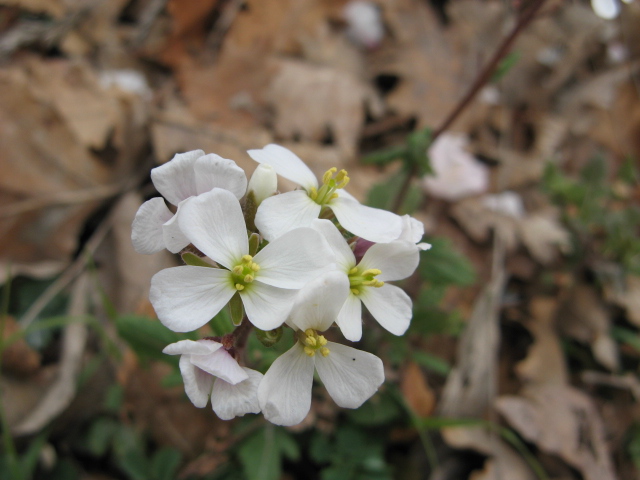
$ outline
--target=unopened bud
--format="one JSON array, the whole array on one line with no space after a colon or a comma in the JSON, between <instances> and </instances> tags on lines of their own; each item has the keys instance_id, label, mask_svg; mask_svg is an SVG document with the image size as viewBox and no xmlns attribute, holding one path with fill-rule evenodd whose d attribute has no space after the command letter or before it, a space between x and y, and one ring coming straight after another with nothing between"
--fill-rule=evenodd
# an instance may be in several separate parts
<instances>
[{"instance_id":1,"label":"unopened bud","mask_svg":"<svg viewBox=\"0 0 640 480\"><path fill-rule=\"evenodd\" d=\"M256 329L256 335L259 340L263 345L267 347L271 347L277 343L278 343L281 338L283 333L283 327L279 327L273 330L265 331Z\"/></svg>"},{"instance_id":2,"label":"unopened bud","mask_svg":"<svg viewBox=\"0 0 640 480\"><path fill-rule=\"evenodd\" d=\"M259 164L253 173L249 181L246 193L253 192L253 197L257 207L259 206L263 200L275 194L277 190L277 176L273 166L266 164Z\"/></svg>"}]
</instances>

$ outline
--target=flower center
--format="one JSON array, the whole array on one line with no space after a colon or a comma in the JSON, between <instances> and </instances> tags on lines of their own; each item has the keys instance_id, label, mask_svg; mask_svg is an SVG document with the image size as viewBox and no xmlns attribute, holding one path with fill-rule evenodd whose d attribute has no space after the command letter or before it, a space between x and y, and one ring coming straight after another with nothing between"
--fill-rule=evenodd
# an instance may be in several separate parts
<instances>
[{"instance_id":1,"label":"flower center","mask_svg":"<svg viewBox=\"0 0 640 480\"><path fill-rule=\"evenodd\" d=\"M323 176L323 184L318 190L313 186L308 193L310 198L319 205L326 205L332 200L338 197L336 190L344 188L349 182L350 178L349 178L346 170L341 170L337 173L337 168L333 167L325 172Z\"/></svg>"},{"instance_id":2,"label":"flower center","mask_svg":"<svg viewBox=\"0 0 640 480\"><path fill-rule=\"evenodd\" d=\"M303 332L298 332L298 337L304 346L304 351L308 356L313 357L318 350L322 356L327 357L331 351L326 347L327 341L323 335L319 335L314 329L308 329Z\"/></svg>"},{"instance_id":3,"label":"flower center","mask_svg":"<svg viewBox=\"0 0 640 480\"><path fill-rule=\"evenodd\" d=\"M383 286L385 282L375 279L374 277L383 273L378 269L369 269L362 271L357 267L353 267L348 274L351 293L358 295L363 291L364 287L373 287L378 288Z\"/></svg>"},{"instance_id":4,"label":"flower center","mask_svg":"<svg viewBox=\"0 0 640 480\"><path fill-rule=\"evenodd\" d=\"M234 266L231 270L232 274L231 278L236 290L241 291L245 289L247 285L254 281L256 274L260 270L260 266L257 263L253 262L253 257L250 255L244 255L242 258L240 263Z\"/></svg>"}]
</instances>

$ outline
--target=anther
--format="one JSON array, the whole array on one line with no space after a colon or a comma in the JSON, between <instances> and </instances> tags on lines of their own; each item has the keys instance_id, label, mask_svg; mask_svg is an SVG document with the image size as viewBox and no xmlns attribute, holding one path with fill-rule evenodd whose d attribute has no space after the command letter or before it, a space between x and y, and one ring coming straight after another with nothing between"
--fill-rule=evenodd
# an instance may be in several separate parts
<instances>
[{"instance_id":1,"label":"anther","mask_svg":"<svg viewBox=\"0 0 640 480\"><path fill-rule=\"evenodd\" d=\"M381 270L377 269L366 269L362 274L362 276L374 276L378 275L382 273Z\"/></svg>"},{"instance_id":2,"label":"anther","mask_svg":"<svg viewBox=\"0 0 640 480\"><path fill-rule=\"evenodd\" d=\"M253 272L258 272L260 270L260 266L256 263L252 263L251 266L251 270L255 271Z\"/></svg>"},{"instance_id":3,"label":"anther","mask_svg":"<svg viewBox=\"0 0 640 480\"><path fill-rule=\"evenodd\" d=\"M244 290L245 287L243 285L239 284L235 284L235 286L236 290L240 291Z\"/></svg>"},{"instance_id":4,"label":"anther","mask_svg":"<svg viewBox=\"0 0 640 480\"><path fill-rule=\"evenodd\" d=\"M312 329L308 329L304 331L305 335L310 336L314 336L315 331Z\"/></svg>"},{"instance_id":5,"label":"anther","mask_svg":"<svg viewBox=\"0 0 640 480\"><path fill-rule=\"evenodd\" d=\"M320 349L320 353L321 353L323 357L327 357L329 355L330 351L327 347L324 347Z\"/></svg>"},{"instance_id":6,"label":"anther","mask_svg":"<svg viewBox=\"0 0 640 480\"><path fill-rule=\"evenodd\" d=\"M251 283L254 279L254 277L252 275L248 274L246 276L245 274L244 281L246 283Z\"/></svg>"},{"instance_id":7,"label":"anther","mask_svg":"<svg viewBox=\"0 0 640 480\"><path fill-rule=\"evenodd\" d=\"M351 288L350 291L355 295L359 295L360 291L359 290L355 288Z\"/></svg>"},{"instance_id":8,"label":"anther","mask_svg":"<svg viewBox=\"0 0 640 480\"><path fill-rule=\"evenodd\" d=\"M311 187L308 193L309 193L309 197L313 200L317 200L316 199L318 195L317 189L315 187Z\"/></svg>"},{"instance_id":9,"label":"anther","mask_svg":"<svg viewBox=\"0 0 640 480\"><path fill-rule=\"evenodd\" d=\"M348 274L351 275L353 275L357 273L358 272L358 268L357 267L353 267L353 268L349 270Z\"/></svg>"},{"instance_id":10,"label":"anther","mask_svg":"<svg viewBox=\"0 0 640 480\"><path fill-rule=\"evenodd\" d=\"M317 346L317 342L315 338L310 336L308 336L305 340L305 342L308 346L313 347Z\"/></svg>"},{"instance_id":11,"label":"anther","mask_svg":"<svg viewBox=\"0 0 640 480\"><path fill-rule=\"evenodd\" d=\"M233 273L237 275L241 275L243 273L243 269L242 266L238 265L234 267L232 271L233 271Z\"/></svg>"},{"instance_id":12,"label":"anther","mask_svg":"<svg viewBox=\"0 0 640 480\"><path fill-rule=\"evenodd\" d=\"M251 264L253 257L250 255L244 255L242 258L243 262L250 264Z\"/></svg>"},{"instance_id":13,"label":"anther","mask_svg":"<svg viewBox=\"0 0 640 480\"><path fill-rule=\"evenodd\" d=\"M327 341L325 337L321 335L319 336L318 337L318 342L320 346L325 346L327 343Z\"/></svg>"},{"instance_id":14,"label":"anther","mask_svg":"<svg viewBox=\"0 0 640 480\"><path fill-rule=\"evenodd\" d=\"M333 176L337 171L337 168L333 167L332 167L324 173L323 178L323 183L326 184L330 181Z\"/></svg>"},{"instance_id":15,"label":"anther","mask_svg":"<svg viewBox=\"0 0 640 480\"><path fill-rule=\"evenodd\" d=\"M312 348L308 346L306 346L305 348L304 346L304 351L308 356L313 357L315 354L315 350Z\"/></svg>"}]
</instances>

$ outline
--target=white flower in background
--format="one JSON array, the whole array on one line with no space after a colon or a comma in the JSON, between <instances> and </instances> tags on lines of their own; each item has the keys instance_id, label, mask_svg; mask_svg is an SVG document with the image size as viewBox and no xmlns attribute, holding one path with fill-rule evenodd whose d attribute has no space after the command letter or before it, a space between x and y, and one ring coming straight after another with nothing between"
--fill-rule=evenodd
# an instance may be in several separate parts
<instances>
[{"instance_id":1,"label":"white flower in background","mask_svg":"<svg viewBox=\"0 0 640 480\"><path fill-rule=\"evenodd\" d=\"M291 349L275 360L265 375L258 389L259 404L266 419L275 424L288 426L300 423L310 410L314 368L330 395L339 406L346 408L357 408L373 395L384 381L383 362L375 355L329 341L321 333L332 325L348 291L348 280L338 272L329 272L307 284L298 294L288 322L296 331L297 342Z\"/></svg>"},{"instance_id":2,"label":"white flower in background","mask_svg":"<svg viewBox=\"0 0 640 480\"><path fill-rule=\"evenodd\" d=\"M488 187L489 177L488 168L465 150L468 141L465 135L449 133L444 133L429 147L428 154L435 176L424 176L423 181L424 187L432 196L448 200L455 200L465 197L485 192Z\"/></svg>"},{"instance_id":3,"label":"white flower in background","mask_svg":"<svg viewBox=\"0 0 640 480\"><path fill-rule=\"evenodd\" d=\"M270 241L295 228L309 226L313 220L317 219L323 208L330 208L342 227L359 237L375 242L389 242L398 238L402 229L401 217L390 212L361 205L356 199L344 191L349 179L345 170L330 169L323 175L323 184L319 185L318 180L310 169L291 151L278 145L271 144L259 150L249 150L248 154L258 163L271 165L278 174L302 186L305 190L296 190L268 198L262 202L256 214L255 223L264 237Z\"/></svg>"},{"instance_id":4,"label":"white flower in background","mask_svg":"<svg viewBox=\"0 0 640 480\"><path fill-rule=\"evenodd\" d=\"M488 209L500 214L511 217L516 219L520 219L524 218L526 214L523 202L521 196L515 192L509 191L505 191L500 193L491 195L487 195L482 198L482 202Z\"/></svg>"},{"instance_id":5,"label":"white flower in background","mask_svg":"<svg viewBox=\"0 0 640 480\"><path fill-rule=\"evenodd\" d=\"M210 191L214 188L221 188L231 191L238 200L245 194L247 183L245 172L232 161L213 154L205 155L201 149L176 155L172 160L151 170L151 179L158 192L170 203L178 207L175 215L168 209L163 198L157 197L146 202L139 208L132 225L132 242L136 251L143 254L153 254L166 248L175 254L188 245L189 241L180 230L178 219L181 210L188 201L198 195Z\"/></svg>"},{"instance_id":6,"label":"white flower in background","mask_svg":"<svg viewBox=\"0 0 640 480\"><path fill-rule=\"evenodd\" d=\"M221 419L226 420L249 413L259 413L260 409L257 394L257 388L263 376L260 372L240 366L224 347L221 343L207 339L203 339L196 341L184 340L168 345L162 352L171 355L181 355L179 365L187 396L196 407L201 408L205 407L210 396L213 410Z\"/></svg>"},{"instance_id":7,"label":"white flower in background","mask_svg":"<svg viewBox=\"0 0 640 480\"><path fill-rule=\"evenodd\" d=\"M204 325L224 307L236 293L240 295L248 320L260 330L271 330L281 325L289 313L292 301L298 289L324 269L332 266L331 254L321 236L310 227L293 230L271 242L254 256L249 255L249 247L246 226L240 205L235 195L226 190L216 188L195 198L183 205L179 220L181 229L189 240L202 252L224 268L214 268L194 266L183 266L165 269L156 274L151 281L150 300L161 322L172 330L180 332L192 331Z\"/></svg>"},{"instance_id":8,"label":"white flower in background","mask_svg":"<svg viewBox=\"0 0 640 480\"><path fill-rule=\"evenodd\" d=\"M408 295L400 288L384 282L407 278L414 272L419 262L419 247L412 241L401 240L384 244L378 243L369 247L359 263L351 249L336 227L329 220L315 220L312 227L320 232L325 238L333 251L339 272L348 282L345 299L336 321L346 339L353 341L361 340L362 333L362 302L366 306L373 317L384 328L395 335L402 335L408 328L412 315L412 302Z\"/></svg>"},{"instance_id":9,"label":"white flower in background","mask_svg":"<svg viewBox=\"0 0 640 480\"><path fill-rule=\"evenodd\" d=\"M348 25L347 32L347 36L358 45L369 49L373 49L379 46L384 36L384 28L379 9L373 2L362 0L352 0L346 4L343 10L343 16Z\"/></svg>"},{"instance_id":10,"label":"white flower in background","mask_svg":"<svg viewBox=\"0 0 640 480\"><path fill-rule=\"evenodd\" d=\"M591 4L592 8L596 14L600 17L604 19L611 19L615 18L620 14L621 10L621 6L619 0L591 0ZM629 4L634 0L622 0L625 4Z\"/></svg>"}]
</instances>

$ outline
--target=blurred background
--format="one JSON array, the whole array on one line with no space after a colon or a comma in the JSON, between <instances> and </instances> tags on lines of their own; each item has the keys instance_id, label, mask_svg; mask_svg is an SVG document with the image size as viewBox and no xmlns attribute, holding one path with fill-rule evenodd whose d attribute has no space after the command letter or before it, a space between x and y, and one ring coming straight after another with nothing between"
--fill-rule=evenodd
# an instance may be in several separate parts
<instances>
[{"instance_id":1,"label":"blurred background","mask_svg":"<svg viewBox=\"0 0 640 480\"><path fill-rule=\"evenodd\" d=\"M640 223L638 159L640 155L640 2L557 0L0 0L0 113L1 419L0 479L95 480L251 479L628 480L640 478L640 381ZM132 218L142 202L157 195L148 172L180 152L199 149L233 159L250 174L255 166L245 151L273 142L291 148L319 175L332 166L349 170L349 192L370 205L411 214L423 222L432 250L423 253L417 275L401 284L414 299L414 317L407 335L396 338L365 317L367 332L358 347L383 357L387 380L378 393L357 411L338 409L321 385L316 385L311 412L301 426L278 428L253 415L223 423L209 408L198 410L186 398L175 358L162 355L162 348L177 339L227 333L232 327L224 310L206 329L191 336L170 332L157 321L147 297L151 275L181 261L167 252L145 257L134 252L130 241ZM251 336L244 360L263 371L293 342L289 338L268 350ZM282 192L294 186L281 181Z\"/></svg>"}]
</instances>

